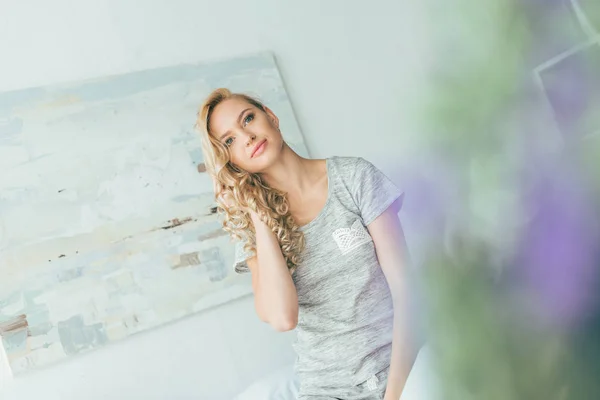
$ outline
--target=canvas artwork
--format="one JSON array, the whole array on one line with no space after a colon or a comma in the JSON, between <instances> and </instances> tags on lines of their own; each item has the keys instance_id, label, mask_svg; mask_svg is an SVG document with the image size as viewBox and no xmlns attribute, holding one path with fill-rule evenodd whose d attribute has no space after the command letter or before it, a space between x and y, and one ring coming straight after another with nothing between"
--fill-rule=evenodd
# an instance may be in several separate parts
<instances>
[{"instance_id":1,"label":"canvas artwork","mask_svg":"<svg viewBox=\"0 0 600 400\"><path fill-rule=\"evenodd\" d=\"M234 59L156 69L86 81L4 93L0 93L0 336L12 370L16 374L76 355L251 293L249 277L233 273L233 246L215 214L211 180L205 172L198 133L193 129L198 108L211 89L223 87L257 96L278 114L286 140L299 154L308 155L273 56L267 53Z\"/></svg>"}]
</instances>

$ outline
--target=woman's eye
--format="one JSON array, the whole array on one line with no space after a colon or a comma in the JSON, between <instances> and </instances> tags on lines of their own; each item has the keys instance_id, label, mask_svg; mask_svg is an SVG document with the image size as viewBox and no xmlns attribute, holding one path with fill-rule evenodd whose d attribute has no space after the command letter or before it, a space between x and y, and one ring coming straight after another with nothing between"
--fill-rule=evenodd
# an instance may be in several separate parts
<instances>
[{"instance_id":1,"label":"woman's eye","mask_svg":"<svg viewBox=\"0 0 600 400\"><path fill-rule=\"evenodd\" d=\"M248 123L249 123L254 119L254 115L252 112L245 117L243 121L245 127Z\"/></svg>"},{"instance_id":2,"label":"woman's eye","mask_svg":"<svg viewBox=\"0 0 600 400\"><path fill-rule=\"evenodd\" d=\"M225 140L225 142L224 142L227 147L231 146L232 142L233 144L234 139L230 137Z\"/></svg>"}]
</instances>

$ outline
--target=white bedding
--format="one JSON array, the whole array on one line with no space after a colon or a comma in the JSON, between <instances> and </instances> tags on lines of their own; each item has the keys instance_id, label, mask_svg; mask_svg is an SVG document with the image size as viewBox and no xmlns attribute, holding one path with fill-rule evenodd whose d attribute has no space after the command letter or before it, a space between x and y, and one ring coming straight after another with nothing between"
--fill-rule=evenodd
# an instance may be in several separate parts
<instances>
[{"instance_id":1,"label":"white bedding","mask_svg":"<svg viewBox=\"0 0 600 400\"><path fill-rule=\"evenodd\" d=\"M293 366L289 366L269 375L253 384L237 396L234 400L293 400L297 399L298 391L298 381L295 375ZM412 370L405 386L403 394L400 400L437 400L442 398L435 392L438 387L433 371L430 351L427 347L423 347L419 352Z\"/></svg>"},{"instance_id":2,"label":"white bedding","mask_svg":"<svg viewBox=\"0 0 600 400\"><path fill-rule=\"evenodd\" d=\"M294 372L294 368L291 364L261 379L250 386L236 397L234 400L295 400L298 396L298 390L299 384Z\"/></svg>"}]
</instances>

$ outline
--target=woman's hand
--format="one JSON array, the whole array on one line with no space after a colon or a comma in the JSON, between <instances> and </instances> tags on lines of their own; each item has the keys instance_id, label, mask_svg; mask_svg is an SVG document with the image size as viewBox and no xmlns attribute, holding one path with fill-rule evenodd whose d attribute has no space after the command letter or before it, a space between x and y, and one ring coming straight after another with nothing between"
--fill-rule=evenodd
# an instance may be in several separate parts
<instances>
[{"instance_id":1,"label":"woman's hand","mask_svg":"<svg viewBox=\"0 0 600 400\"><path fill-rule=\"evenodd\" d=\"M214 187L215 195L221 199L223 203L223 205L229 208L236 207L240 209L251 217L253 223L256 224L257 221L260 221L260 218L257 213L253 210L247 207L243 207L239 204L236 204L230 193L224 191L225 185L218 186L220 185L214 182Z\"/></svg>"},{"instance_id":2,"label":"woman's hand","mask_svg":"<svg viewBox=\"0 0 600 400\"><path fill-rule=\"evenodd\" d=\"M247 260L247 264L252 274L252 283L254 294L255 308L260 318L271 325L276 331L288 331L296 327L298 316L298 301L296 289L276 236L260 218L256 212L247 207L241 207L232 197L230 191L225 191L223 186L219 187L215 183L215 193L224 207L240 209L250 215L254 227L256 238L256 256Z\"/></svg>"}]
</instances>

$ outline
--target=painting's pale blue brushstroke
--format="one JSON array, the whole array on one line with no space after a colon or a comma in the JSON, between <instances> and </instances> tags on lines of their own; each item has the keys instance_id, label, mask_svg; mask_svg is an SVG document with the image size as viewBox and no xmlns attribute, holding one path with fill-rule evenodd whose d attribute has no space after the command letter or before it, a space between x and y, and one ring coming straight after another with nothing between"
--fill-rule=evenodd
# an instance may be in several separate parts
<instances>
[{"instance_id":1,"label":"painting's pale blue brushstroke","mask_svg":"<svg viewBox=\"0 0 600 400\"><path fill-rule=\"evenodd\" d=\"M9 333L3 336L3 340L5 348L7 354L18 353L22 353L26 351L27 345L27 340L28 334L27 330L20 330L18 331Z\"/></svg>"},{"instance_id":2,"label":"painting's pale blue brushstroke","mask_svg":"<svg viewBox=\"0 0 600 400\"><path fill-rule=\"evenodd\" d=\"M197 232L189 233L192 234L196 234L196 233L200 236L205 236L210 234L214 232L220 232L222 227L222 224L218 221L213 221L215 222L205 224L201 227L199 228ZM192 240L192 237L190 235L189 240Z\"/></svg>"},{"instance_id":3,"label":"painting's pale blue brushstroke","mask_svg":"<svg viewBox=\"0 0 600 400\"><path fill-rule=\"evenodd\" d=\"M62 346L67 355L71 355L76 354L82 351L100 347L106 344L108 340L106 334L104 327L102 323L98 323L90 325L85 325L82 317L78 315L67 320L58 322L58 329Z\"/></svg>"},{"instance_id":4,"label":"painting's pale blue brushstroke","mask_svg":"<svg viewBox=\"0 0 600 400\"><path fill-rule=\"evenodd\" d=\"M49 310L45 304L40 304L28 308L26 313L29 326L28 325L29 334L33 336L38 336L47 334L53 328L50 318Z\"/></svg>"},{"instance_id":5,"label":"painting's pale blue brushstroke","mask_svg":"<svg viewBox=\"0 0 600 400\"><path fill-rule=\"evenodd\" d=\"M21 107L26 107L33 104L45 95L45 88L30 88L30 89L6 92L4 93L0 93L0 115L9 114L14 108Z\"/></svg>"},{"instance_id":6,"label":"painting's pale blue brushstroke","mask_svg":"<svg viewBox=\"0 0 600 400\"><path fill-rule=\"evenodd\" d=\"M196 149L198 148L194 149L190 149L189 153L191 160L194 164L198 164L203 162L203 157L201 149Z\"/></svg>"},{"instance_id":7,"label":"painting's pale blue brushstroke","mask_svg":"<svg viewBox=\"0 0 600 400\"><path fill-rule=\"evenodd\" d=\"M195 198L195 196L191 195L184 195L180 196L177 196L172 198L172 201L177 202L185 202L191 200Z\"/></svg>"},{"instance_id":8,"label":"painting's pale blue brushstroke","mask_svg":"<svg viewBox=\"0 0 600 400\"><path fill-rule=\"evenodd\" d=\"M200 258L201 262L205 267L208 272L209 278L211 282L215 282L220 281L226 278L228 273L226 268L225 261L221 253L221 250L217 247L213 247L206 250L202 250Z\"/></svg>"},{"instance_id":9,"label":"painting's pale blue brushstroke","mask_svg":"<svg viewBox=\"0 0 600 400\"><path fill-rule=\"evenodd\" d=\"M304 156L307 152L273 57L269 53L196 65L184 65L22 91L0 93L0 164L3 168L0 185L0 335L15 374L108 344L252 292L249 278L235 275L232 270L233 246L213 211L214 198L211 180L204 171L199 134L193 130L199 105L213 88L224 86L259 97L279 115L286 140Z\"/></svg>"},{"instance_id":10,"label":"painting's pale blue brushstroke","mask_svg":"<svg viewBox=\"0 0 600 400\"><path fill-rule=\"evenodd\" d=\"M22 119L18 118L11 118L4 121L0 120L0 139L3 139L15 136L21 132L23 125Z\"/></svg>"}]
</instances>

